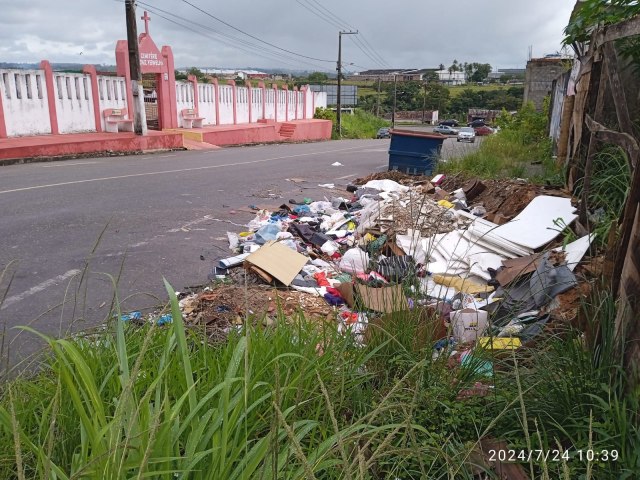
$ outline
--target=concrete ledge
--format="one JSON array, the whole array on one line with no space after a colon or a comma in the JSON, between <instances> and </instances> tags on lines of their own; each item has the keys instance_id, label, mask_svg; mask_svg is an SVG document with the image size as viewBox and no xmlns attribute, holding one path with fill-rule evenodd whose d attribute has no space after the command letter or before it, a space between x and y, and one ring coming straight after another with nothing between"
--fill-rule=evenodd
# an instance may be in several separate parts
<instances>
[{"instance_id":1,"label":"concrete ledge","mask_svg":"<svg viewBox=\"0 0 640 480\"><path fill-rule=\"evenodd\" d=\"M330 140L331 136L332 122L328 120L301 120L278 123L271 121L259 121L259 123L231 125L210 126L196 129L175 129L170 132L180 132L186 138L221 146L252 144ZM280 129L284 126L294 127L292 136L280 136Z\"/></svg>"},{"instance_id":2,"label":"concrete ledge","mask_svg":"<svg viewBox=\"0 0 640 480\"><path fill-rule=\"evenodd\" d=\"M0 140L0 163L16 163L15 160L24 159L32 159L44 157L70 157L104 152L137 153L145 151L180 149L184 148L183 138L181 134L151 131L148 136L143 137L130 133L95 133L60 135L48 135L28 137L14 137Z\"/></svg>"}]
</instances>

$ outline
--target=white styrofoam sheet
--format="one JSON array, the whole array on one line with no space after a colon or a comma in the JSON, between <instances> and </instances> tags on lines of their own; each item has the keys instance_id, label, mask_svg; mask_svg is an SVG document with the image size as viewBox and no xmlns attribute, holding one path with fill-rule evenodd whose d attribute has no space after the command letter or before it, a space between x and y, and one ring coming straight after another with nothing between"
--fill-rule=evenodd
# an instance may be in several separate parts
<instances>
[{"instance_id":1,"label":"white styrofoam sheet","mask_svg":"<svg viewBox=\"0 0 640 480\"><path fill-rule=\"evenodd\" d=\"M571 243L567 244L565 248L559 247L554 250L557 251L565 251L566 257L565 261L569 269L573 271L587 252L592 242L595 238L595 234L589 234Z\"/></svg>"},{"instance_id":2,"label":"white styrofoam sheet","mask_svg":"<svg viewBox=\"0 0 640 480\"><path fill-rule=\"evenodd\" d=\"M538 196L532 200L526 208L511 221L494 229L492 233L521 246L535 250L542 247L557 237L562 229L562 226L557 225L553 222L562 218L561 224L570 225L577 217L574 209L569 198L546 196Z\"/></svg>"}]
</instances>

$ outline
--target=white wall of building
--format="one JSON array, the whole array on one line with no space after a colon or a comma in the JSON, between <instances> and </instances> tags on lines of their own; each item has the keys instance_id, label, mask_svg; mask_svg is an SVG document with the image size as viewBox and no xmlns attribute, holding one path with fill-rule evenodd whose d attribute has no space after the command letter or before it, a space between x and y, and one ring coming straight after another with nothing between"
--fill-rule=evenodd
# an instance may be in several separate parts
<instances>
[{"instance_id":1,"label":"white wall of building","mask_svg":"<svg viewBox=\"0 0 640 480\"><path fill-rule=\"evenodd\" d=\"M51 128L48 105L48 94L43 70L0 70L0 92L2 96L7 132L7 136L21 136L45 134L51 133Z\"/></svg>"},{"instance_id":2,"label":"white wall of building","mask_svg":"<svg viewBox=\"0 0 640 480\"><path fill-rule=\"evenodd\" d=\"M215 86L211 84L198 84L198 108L199 116L206 119L202 122L206 125L213 125L216 123L215 92Z\"/></svg>"},{"instance_id":3,"label":"white wall of building","mask_svg":"<svg viewBox=\"0 0 640 480\"><path fill-rule=\"evenodd\" d=\"M191 82L183 81L176 81L176 93L177 111L178 125L183 128L183 122L182 111L186 109L195 109L194 98L193 85Z\"/></svg>"},{"instance_id":4,"label":"white wall of building","mask_svg":"<svg viewBox=\"0 0 640 480\"><path fill-rule=\"evenodd\" d=\"M273 88L267 88L265 92L265 99L266 97L265 106L265 118L269 120L275 119L275 115L276 97L275 92Z\"/></svg>"},{"instance_id":5,"label":"white wall of building","mask_svg":"<svg viewBox=\"0 0 640 480\"><path fill-rule=\"evenodd\" d=\"M102 131L105 131L105 121L103 113L105 109L127 109L127 104L125 79L124 77L102 76L97 76L98 87L100 118ZM128 118L132 119L132 112L128 112Z\"/></svg>"},{"instance_id":6,"label":"white wall of building","mask_svg":"<svg viewBox=\"0 0 640 480\"><path fill-rule=\"evenodd\" d=\"M237 115L237 123L240 124L245 123L249 123L249 91L247 87L236 87L237 103L236 113Z\"/></svg>"},{"instance_id":7,"label":"white wall of building","mask_svg":"<svg viewBox=\"0 0 640 480\"><path fill-rule=\"evenodd\" d=\"M327 108L327 92L313 92L314 97L315 99L314 104L314 108Z\"/></svg>"},{"instance_id":8,"label":"white wall of building","mask_svg":"<svg viewBox=\"0 0 640 480\"><path fill-rule=\"evenodd\" d=\"M287 105L288 113L288 120L295 120L296 118L296 92L292 90L291 90L287 92L288 96L288 107Z\"/></svg>"},{"instance_id":9,"label":"white wall of building","mask_svg":"<svg viewBox=\"0 0 640 480\"><path fill-rule=\"evenodd\" d=\"M299 119L303 119L304 117L304 92L300 91L297 92L298 101L297 105L296 118Z\"/></svg>"},{"instance_id":10,"label":"white wall of building","mask_svg":"<svg viewBox=\"0 0 640 480\"><path fill-rule=\"evenodd\" d=\"M259 120L263 118L263 114L262 103L263 92L261 88L251 88L251 117L253 122L257 122Z\"/></svg>"},{"instance_id":11,"label":"white wall of building","mask_svg":"<svg viewBox=\"0 0 640 480\"><path fill-rule=\"evenodd\" d=\"M283 90L278 90L277 103L277 118L278 122L285 121L286 109L286 105L287 91Z\"/></svg>"},{"instance_id":12,"label":"white wall of building","mask_svg":"<svg viewBox=\"0 0 640 480\"><path fill-rule=\"evenodd\" d=\"M466 77L464 72L460 72L454 71L450 72L447 70L439 70L435 72L438 76L438 80L441 82L452 85L461 85L466 84Z\"/></svg>"},{"instance_id":13,"label":"white wall of building","mask_svg":"<svg viewBox=\"0 0 640 480\"><path fill-rule=\"evenodd\" d=\"M67 133L96 132L93 98L93 94L89 75L63 73L54 72L53 77L56 109L59 133L63 134ZM121 98L122 94L117 88L113 90L116 100Z\"/></svg>"},{"instance_id":14,"label":"white wall of building","mask_svg":"<svg viewBox=\"0 0 640 480\"><path fill-rule=\"evenodd\" d=\"M312 119L314 115L314 97L315 93L310 90L307 91L306 110L306 114L308 119Z\"/></svg>"},{"instance_id":15,"label":"white wall of building","mask_svg":"<svg viewBox=\"0 0 640 480\"><path fill-rule=\"evenodd\" d=\"M222 85L219 87L220 95L220 100L219 105L220 113L220 124L225 125L234 124L233 109L233 90L232 86L226 85Z\"/></svg>"}]
</instances>

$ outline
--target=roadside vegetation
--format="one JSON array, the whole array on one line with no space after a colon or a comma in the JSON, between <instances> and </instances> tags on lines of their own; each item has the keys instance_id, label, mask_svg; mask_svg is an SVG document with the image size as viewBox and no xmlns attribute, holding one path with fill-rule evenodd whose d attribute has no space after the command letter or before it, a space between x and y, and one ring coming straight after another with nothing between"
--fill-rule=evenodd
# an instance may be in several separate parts
<instances>
[{"instance_id":1,"label":"roadside vegetation","mask_svg":"<svg viewBox=\"0 0 640 480\"><path fill-rule=\"evenodd\" d=\"M624 396L625 377L618 351L623 338L614 336L615 305L607 295L595 296L583 305L589 314L588 337L569 327L531 349L497 358L491 355L477 356L460 369L449 369L447 356L432 357L432 335L412 312L397 312L370 329L365 347L358 344L352 335L339 334L332 325L307 322L302 312L294 318L281 317L274 327L263 328L250 317L222 343L211 343L201 330L184 326L174 293L168 286L174 322L169 327L139 326L116 321L103 331L62 340L46 339L52 349L34 376L4 382L0 404L0 478L186 478L371 479L394 478L471 479L488 461L479 451L480 442L490 438L505 440L514 450L555 452L553 460L541 454L523 462L531 478L576 479L610 479L635 478L640 464L640 432L629 413L639 408L637 396ZM492 375L495 388L484 395L465 395L484 375ZM607 459L588 460L588 450L609 452ZM484 366L488 360L495 366L488 372ZM594 338L602 340L595 349Z\"/></svg>"},{"instance_id":2,"label":"roadside vegetation","mask_svg":"<svg viewBox=\"0 0 640 480\"><path fill-rule=\"evenodd\" d=\"M390 126L389 122L376 116L356 108L353 114L343 113L341 118L342 128L342 135L340 136L336 128L336 113L331 110L322 108L318 108L315 113L314 118L319 119L332 120L334 127L332 133L332 139L363 139L376 138L376 133L380 128Z\"/></svg>"},{"instance_id":3,"label":"roadside vegetation","mask_svg":"<svg viewBox=\"0 0 640 480\"><path fill-rule=\"evenodd\" d=\"M496 124L500 127L500 131L485 138L477 150L465 155L440 164L439 169L445 173L463 173L484 178L502 178L527 177L539 182L549 182L560 185L563 181L560 170L555 164L552 157L552 145L547 133L547 113L536 111L532 103L523 106L516 115L512 115L505 111L496 119Z\"/></svg>"}]
</instances>

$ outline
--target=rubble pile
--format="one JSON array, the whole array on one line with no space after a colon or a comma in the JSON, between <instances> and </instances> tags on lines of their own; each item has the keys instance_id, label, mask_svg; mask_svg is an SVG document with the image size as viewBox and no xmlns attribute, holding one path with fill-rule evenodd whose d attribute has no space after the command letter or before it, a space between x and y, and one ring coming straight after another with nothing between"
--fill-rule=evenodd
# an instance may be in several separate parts
<instances>
[{"instance_id":1,"label":"rubble pile","mask_svg":"<svg viewBox=\"0 0 640 480\"><path fill-rule=\"evenodd\" d=\"M528 346L544 331L553 331L557 324L575 323L576 303L585 291L573 272L591 246L593 235L567 241L567 228L578 218L568 194L518 181L481 181L473 179L417 178L391 171L363 179L331 198L290 200L273 211L253 207L254 217L241 232L227 232L231 254L217 262L209 278L218 285L181 299L180 305L187 324L203 326L217 336L242 327L249 320L269 327L280 314L284 319L302 312L307 318L337 323L340 331L352 333L358 342L367 342L368 330L396 312L415 312L417 321L431 322L431 331L437 332L432 357L446 356L448 362L463 366L478 351L504 352ZM489 385L493 368L489 361L485 369Z\"/></svg>"}]
</instances>

